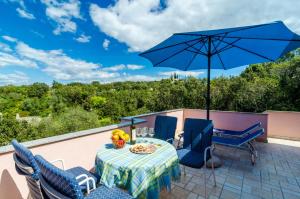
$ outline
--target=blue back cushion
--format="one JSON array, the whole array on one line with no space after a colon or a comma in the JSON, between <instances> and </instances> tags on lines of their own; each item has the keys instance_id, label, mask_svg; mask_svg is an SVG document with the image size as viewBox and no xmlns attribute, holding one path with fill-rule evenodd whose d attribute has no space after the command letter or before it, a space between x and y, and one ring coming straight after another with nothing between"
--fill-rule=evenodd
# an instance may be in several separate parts
<instances>
[{"instance_id":1,"label":"blue back cushion","mask_svg":"<svg viewBox=\"0 0 300 199\"><path fill-rule=\"evenodd\" d=\"M32 175L32 176L34 179L38 179L38 177L40 170L31 151L27 148L21 144L16 140L13 140L11 143L13 146L18 159L19 160L24 164L27 166L32 167L32 168L34 172Z\"/></svg>"},{"instance_id":2,"label":"blue back cushion","mask_svg":"<svg viewBox=\"0 0 300 199\"><path fill-rule=\"evenodd\" d=\"M74 199L80 199L84 198L83 193L82 193L79 185L76 180L74 176L56 167L47 161L41 156L36 154L35 158L37 163L40 168L42 177L47 181L48 185L49 185L54 189L67 197Z\"/></svg>"},{"instance_id":3,"label":"blue back cushion","mask_svg":"<svg viewBox=\"0 0 300 199\"><path fill-rule=\"evenodd\" d=\"M204 151L207 146L211 146L212 137L213 129L213 125L211 120L199 119L190 118L186 118L184 125L184 140L183 147L185 148L189 148L194 151L200 152L204 152Z\"/></svg>"},{"instance_id":4,"label":"blue back cushion","mask_svg":"<svg viewBox=\"0 0 300 199\"><path fill-rule=\"evenodd\" d=\"M242 131L244 133L257 128L261 126L261 122L258 122L248 128Z\"/></svg>"},{"instance_id":5,"label":"blue back cushion","mask_svg":"<svg viewBox=\"0 0 300 199\"><path fill-rule=\"evenodd\" d=\"M172 138L174 138L176 130L177 124L177 117L165 116L157 115L155 121L155 128L154 126L155 138L166 140Z\"/></svg>"}]
</instances>

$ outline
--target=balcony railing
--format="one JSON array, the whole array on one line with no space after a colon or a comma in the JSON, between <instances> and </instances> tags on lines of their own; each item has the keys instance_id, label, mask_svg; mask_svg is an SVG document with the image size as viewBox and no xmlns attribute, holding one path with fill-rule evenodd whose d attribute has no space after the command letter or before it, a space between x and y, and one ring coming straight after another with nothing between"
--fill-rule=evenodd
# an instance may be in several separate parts
<instances>
[{"instance_id":1,"label":"balcony railing","mask_svg":"<svg viewBox=\"0 0 300 199\"><path fill-rule=\"evenodd\" d=\"M121 128L128 132L131 121L127 121L132 117L127 117L122 119L121 123L113 125L55 136L23 143L31 149L34 154L40 154L50 161L59 158L64 159L67 168L79 165L89 170L93 168L96 154L101 145L110 142L111 131L117 128ZM300 113L294 112L283 112L269 111L262 113L243 113L235 112L211 111L211 117L215 127L236 130L241 130L260 120L266 132L264 136L260 138L260 141L266 141L268 136L300 140L300 134L298 133L300 128ZM6 199L15 198L27 198L28 190L26 183L25 178L16 173L12 156L13 150L11 145L0 147L0 198ZM156 115L161 115L174 116L178 118L177 128L178 132L182 130L185 118L206 118L205 111L196 109L177 109L172 110L135 116L139 120L135 120L137 127L153 127Z\"/></svg>"}]
</instances>

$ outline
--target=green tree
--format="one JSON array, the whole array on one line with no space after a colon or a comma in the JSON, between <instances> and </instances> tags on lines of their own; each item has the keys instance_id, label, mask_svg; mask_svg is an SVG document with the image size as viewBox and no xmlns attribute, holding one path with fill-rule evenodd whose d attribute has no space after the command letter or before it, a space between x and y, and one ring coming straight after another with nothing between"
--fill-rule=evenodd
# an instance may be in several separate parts
<instances>
[{"instance_id":1,"label":"green tree","mask_svg":"<svg viewBox=\"0 0 300 199\"><path fill-rule=\"evenodd\" d=\"M43 83L34 83L34 84L28 87L28 97L35 97L40 98L46 94L49 90L49 86L47 84Z\"/></svg>"}]
</instances>

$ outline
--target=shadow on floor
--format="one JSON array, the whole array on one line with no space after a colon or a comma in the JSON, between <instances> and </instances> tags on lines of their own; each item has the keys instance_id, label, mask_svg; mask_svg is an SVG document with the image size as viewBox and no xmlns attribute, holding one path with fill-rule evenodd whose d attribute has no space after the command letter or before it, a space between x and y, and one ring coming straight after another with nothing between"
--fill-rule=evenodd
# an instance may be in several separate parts
<instances>
[{"instance_id":1,"label":"shadow on floor","mask_svg":"<svg viewBox=\"0 0 300 199\"><path fill-rule=\"evenodd\" d=\"M2 172L0 182L0 199L22 199L22 196L15 182L12 177L8 171L9 170L4 169Z\"/></svg>"}]
</instances>

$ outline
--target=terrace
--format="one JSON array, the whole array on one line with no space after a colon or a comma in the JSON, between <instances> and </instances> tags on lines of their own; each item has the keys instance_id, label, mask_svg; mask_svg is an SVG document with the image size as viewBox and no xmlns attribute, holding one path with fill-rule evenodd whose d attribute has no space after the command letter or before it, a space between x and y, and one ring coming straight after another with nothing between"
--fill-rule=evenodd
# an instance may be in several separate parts
<instances>
[{"instance_id":1,"label":"terrace","mask_svg":"<svg viewBox=\"0 0 300 199\"><path fill-rule=\"evenodd\" d=\"M260 114L252 113L224 112L220 111L211 111L211 117L215 127L237 130L243 129L255 122L260 121L265 131L265 135L259 138L256 146L259 152L259 156L256 165L252 166L250 161L249 152L230 148L218 146L215 152L223 161L223 166L216 169L217 186L213 187L211 179L209 180L208 191L210 198L300 198L300 141L300 134L299 129L300 113L294 112L280 112L268 111ZM93 169L95 157L97 151L101 145L110 142L111 130L118 128L122 128L128 130L130 124L127 118L123 118L120 124L93 129L27 142L23 143L30 148L34 154L41 154L47 159L51 160L60 158L64 160L67 168L80 165L89 170ZM27 198L28 190L24 177L17 174L14 167L12 146L0 147L0 198L6 199L15 198ZM204 198L204 182L203 175L204 169L197 169L187 168L187 176L182 175L180 182L173 182L171 194L165 191L161 191L161 198ZM178 118L177 127L178 132L182 130L185 118L205 118L205 111L192 109L179 109L136 116L140 120L137 120L137 127L153 127L156 115L163 115L174 116Z\"/></svg>"}]
</instances>

